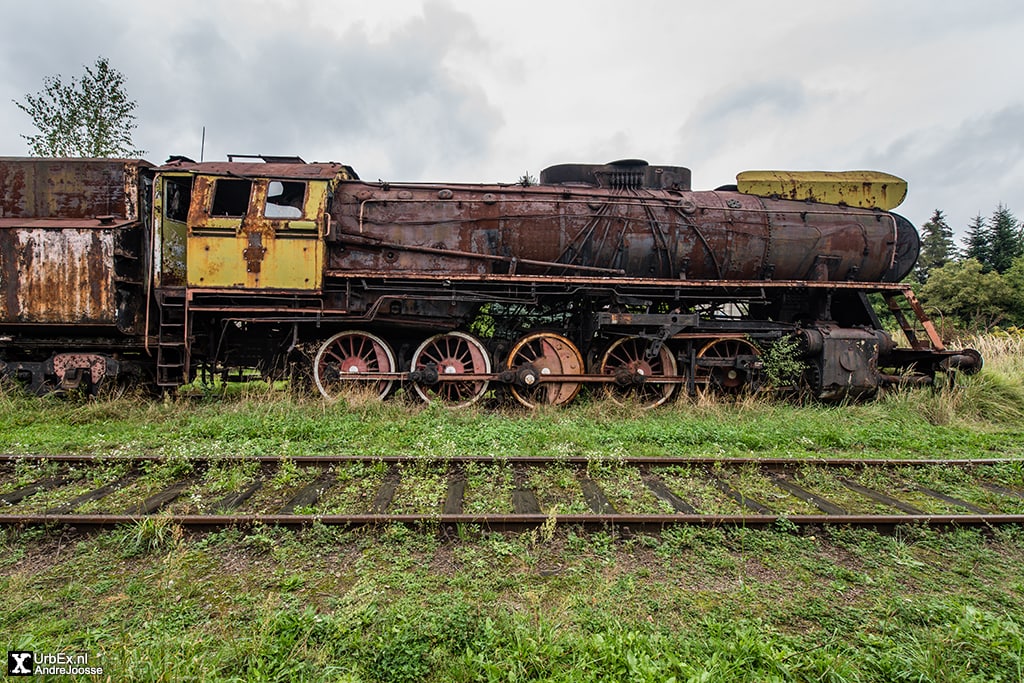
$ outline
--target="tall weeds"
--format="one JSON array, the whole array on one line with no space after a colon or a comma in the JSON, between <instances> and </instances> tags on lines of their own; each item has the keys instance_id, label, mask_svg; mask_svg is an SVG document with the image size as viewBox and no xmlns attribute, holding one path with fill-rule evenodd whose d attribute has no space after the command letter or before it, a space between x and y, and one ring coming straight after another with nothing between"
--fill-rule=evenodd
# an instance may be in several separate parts
<instances>
[{"instance_id":1,"label":"tall weeds","mask_svg":"<svg viewBox=\"0 0 1024 683\"><path fill-rule=\"evenodd\" d=\"M885 405L902 407L924 417L930 424L942 426L962 421L1012 425L1024 424L1024 334L999 333L973 336L959 340L949 346L957 348L973 348L981 354L984 360L984 368L974 376L959 372L950 377L939 376L933 389L908 389L888 393L882 401Z\"/></svg>"}]
</instances>

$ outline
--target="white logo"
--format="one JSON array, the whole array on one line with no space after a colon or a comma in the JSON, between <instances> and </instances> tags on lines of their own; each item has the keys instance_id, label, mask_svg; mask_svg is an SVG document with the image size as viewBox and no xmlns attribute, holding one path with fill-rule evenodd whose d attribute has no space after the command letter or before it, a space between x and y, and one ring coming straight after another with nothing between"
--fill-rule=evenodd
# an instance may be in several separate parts
<instances>
[{"instance_id":1,"label":"white logo","mask_svg":"<svg viewBox=\"0 0 1024 683\"><path fill-rule=\"evenodd\" d=\"M12 651L8 650L7 676L31 676L35 675L54 676L101 676L103 672L103 666L89 666L89 653L46 652L38 653L30 651Z\"/></svg>"},{"instance_id":2,"label":"white logo","mask_svg":"<svg viewBox=\"0 0 1024 683\"><path fill-rule=\"evenodd\" d=\"M33 653L29 652L9 651L8 672L9 675L32 675Z\"/></svg>"}]
</instances>

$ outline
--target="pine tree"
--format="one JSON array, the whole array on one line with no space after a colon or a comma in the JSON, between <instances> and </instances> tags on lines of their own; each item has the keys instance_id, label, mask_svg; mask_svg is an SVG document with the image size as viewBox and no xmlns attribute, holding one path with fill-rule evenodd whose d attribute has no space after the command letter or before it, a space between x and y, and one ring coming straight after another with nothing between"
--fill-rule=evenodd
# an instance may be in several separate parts
<instances>
[{"instance_id":1,"label":"pine tree","mask_svg":"<svg viewBox=\"0 0 1024 683\"><path fill-rule=\"evenodd\" d=\"M111 66L106 58L100 57L93 67L86 66L84 75L65 84L60 75L44 78L44 90L35 95L27 94L24 102L13 102L30 117L40 134L22 136L27 140L32 154L41 156L80 157L121 157L140 156L142 152L134 149L131 138L135 123L136 102L129 99L125 91L123 74Z\"/></svg>"},{"instance_id":2,"label":"pine tree","mask_svg":"<svg viewBox=\"0 0 1024 683\"><path fill-rule=\"evenodd\" d=\"M938 268L950 261L956 250L952 229L947 223L941 210L936 209L929 221L922 225L922 232L921 249L915 272L916 279L922 283L926 282L929 274L933 269Z\"/></svg>"},{"instance_id":3,"label":"pine tree","mask_svg":"<svg viewBox=\"0 0 1024 683\"><path fill-rule=\"evenodd\" d=\"M1010 268L1016 258L1024 254L1024 235L1022 235L1021 226L1014 215L1004 205L1000 204L990 218L989 259L988 265L997 272L1004 273Z\"/></svg>"},{"instance_id":4,"label":"pine tree","mask_svg":"<svg viewBox=\"0 0 1024 683\"><path fill-rule=\"evenodd\" d=\"M963 259L975 259L987 270L990 265L990 250L991 234L984 218L979 213L971 222L967 230L962 253Z\"/></svg>"}]
</instances>

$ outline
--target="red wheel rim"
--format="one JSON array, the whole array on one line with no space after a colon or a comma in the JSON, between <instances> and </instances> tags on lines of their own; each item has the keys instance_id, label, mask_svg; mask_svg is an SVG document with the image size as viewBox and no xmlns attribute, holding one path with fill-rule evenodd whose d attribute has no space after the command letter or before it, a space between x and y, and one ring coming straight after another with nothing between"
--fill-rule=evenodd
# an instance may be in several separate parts
<instances>
[{"instance_id":1,"label":"red wheel rim","mask_svg":"<svg viewBox=\"0 0 1024 683\"><path fill-rule=\"evenodd\" d=\"M373 334L356 331L347 331L336 334L322 344L314 361L314 379L319 390L326 399L334 400L348 392L370 389L380 398L384 398L394 386L394 380L374 380L372 374L393 373L396 366L393 353L386 342Z\"/></svg>"},{"instance_id":2,"label":"red wheel rim","mask_svg":"<svg viewBox=\"0 0 1024 683\"><path fill-rule=\"evenodd\" d=\"M423 342L414 353L412 364L414 370L423 371L435 369L439 378L465 374L489 374L491 370L490 358L482 343L471 335L459 331L434 336ZM476 402L483 396L489 385L488 380L442 381L434 383L418 382L414 384L415 391L426 402L439 402L451 407L464 407Z\"/></svg>"},{"instance_id":3,"label":"red wheel rim","mask_svg":"<svg viewBox=\"0 0 1024 683\"><path fill-rule=\"evenodd\" d=\"M636 337L626 337L616 341L607 349L601 360L600 373L604 375L613 375L625 379L641 377L648 380L666 377L673 377L677 375L677 366L675 358L670 349L664 343L655 358L646 358L646 351L650 344L649 340ZM614 401L621 404L636 402L648 409L661 405L670 399L674 392L676 384L646 381L639 383L632 382L627 385L616 383L605 385L605 394Z\"/></svg>"}]
</instances>

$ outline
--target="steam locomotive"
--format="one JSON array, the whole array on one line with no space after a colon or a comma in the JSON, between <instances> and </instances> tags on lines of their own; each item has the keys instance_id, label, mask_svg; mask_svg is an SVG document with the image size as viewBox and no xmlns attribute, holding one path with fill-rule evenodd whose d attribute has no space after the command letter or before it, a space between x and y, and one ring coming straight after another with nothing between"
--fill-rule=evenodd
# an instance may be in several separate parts
<instances>
[{"instance_id":1,"label":"steam locomotive","mask_svg":"<svg viewBox=\"0 0 1024 683\"><path fill-rule=\"evenodd\" d=\"M916 262L920 241L912 224L890 210L902 200L907 184L894 176L869 172L827 173L744 172L735 186L693 192L688 168L627 160L606 164L562 164L512 184L362 182L349 165L305 162L296 157L234 156L227 161L198 163L181 157L157 167L143 160L0 158L0 376L37 392L86 390L134 382L167 391L218 375L307 378L327 400L356 389L383 398L397 390L452 406L470 405L485 396L506 395L528 407L567 404L586 386L617 401L659 406L679 391L735 393L758 388L780 349L800 362L788 381L823 399L870 396L891 382L932 383L937 372L976 371L983 362L975 350L947 350L908 287L900 283ZM899 347L880 321L871 300L883 301L907 340Z\"/></svg>"}]
</instances>

